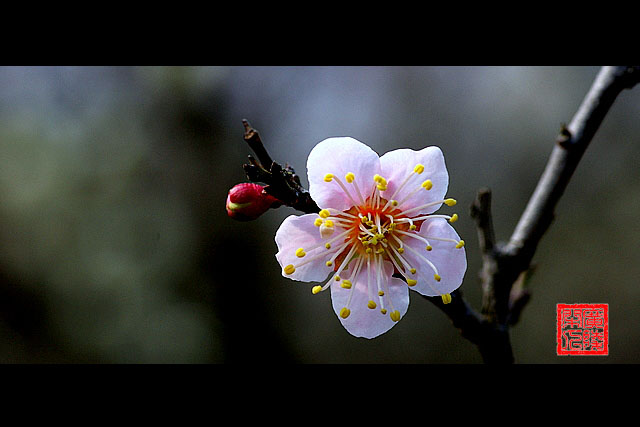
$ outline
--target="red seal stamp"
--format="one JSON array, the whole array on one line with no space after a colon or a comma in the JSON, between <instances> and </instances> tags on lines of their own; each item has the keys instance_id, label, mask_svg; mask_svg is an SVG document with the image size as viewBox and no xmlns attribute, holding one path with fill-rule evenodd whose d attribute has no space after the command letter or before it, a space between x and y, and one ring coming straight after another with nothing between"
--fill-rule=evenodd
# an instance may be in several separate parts
<instances>
[{"instance_id":1,"label":"red seal stamp","mask_svg":"<svg viewBox=\"0 0 640 427\"><path fill-rule=\"evenodd\" d=\"M608 304L557 304L557 352L558 356L569 355L608 355Z\"/></svg>"}]
</instances>

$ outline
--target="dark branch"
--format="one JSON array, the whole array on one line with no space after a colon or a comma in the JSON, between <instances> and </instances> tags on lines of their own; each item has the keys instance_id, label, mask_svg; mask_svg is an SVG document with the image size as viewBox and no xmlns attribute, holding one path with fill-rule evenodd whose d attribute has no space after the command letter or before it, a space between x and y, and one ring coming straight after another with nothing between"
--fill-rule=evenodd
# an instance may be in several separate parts
<instances>
[{"instance_id":1,"label":"dark branch","mask_svg":"<svg viewBox=\"0 0 640 427\"><path fill-rule=\"evenodd\" d=\"M554 214L554 210L581 158L607 113L621 91L634 86L640 79L640 67L618 66L620 67L602 67L592 86L569 125L562 129L557 140L558 144L554 147L542 176L509 241L507 251L514 253L530 261L541 238L551 224Z\"/></svg>"},{"instance_id":2,"label":"dark branch","mask_svg":"<svg viewBox=\"0 0 640 427\"><path fill-rule=\"evenodd\" d=\"M498 337L505 333L507 338L493 343L495 351L504 350L504 357L497 356L494 360L506 361L513 357L508 341L508 327L517 323L524 308L531 296L526 284L533 271L531 263L539 242L553 221L555 208L581 158L607 113L622 90L633 87L640 79L640 67L603 67L569 125L563 125L544 171L507 245L495 243L490 205L491 193L488 189L480 190L471 208L471 215L476 221L480 248L483 255L483 263L480 275L483 292L482 313L489 329L493 329ZM482 342L479 347L482 353L482 346L487 344Z\"/></svg>"},{"instance_id":3,"label":"dark branch","mask_svg":"<svg viewBox=\"0 0 640 427\"><path fill-rule=\"evenodd\" d=\"M640 67L603 67L569 126L563 125L545 170L507 246L496 243L491 212L491 190L480 189L469 213L476 222L480 249L483 256L483 263L480 275L483 292L482 314L475 313L456 290L452 293L452 302L446 305L438 298L426 297L447 315L465 338L477 345L485 363L513 363L514 359L509 336L509 327L517 323L531 295L526 285L533 271L531 261L540 240L552 222L555 207L586 148L616 98L623 89L633 87L640 79Z\"/></svg>"},{"instance_id":4,"label":"dark branch","mask_svg":"<svg viewBox=\"0 0 640 427\"><path fill-rule=\"evenodd\" d=\"M252 128L246 119L243 119L242 122L245 129L244 138L245 141L255 153L259 161L264 167L265 169L269 170L273 162L272 158L271 158L263 144L258 131Z\"/></svg>"},{"instance_id":5,"label":"dark branch","mask_svg":"<svg viewBox=\"0 0 640 427\"><path fill-rule=\"evenodd\" d=\"M257 156L257 160L249 155L249 164L243 165L247 177L251 182L262 183L266 184L264 191L278 199L284 204L305 213L315 213L320 211L319 207L312 199L307 190L301 186L299 177L295 173L294 169L287 165L283 168L280 164L272 160L265 147L257 130L251 127L247 120L242 121L245 130L244 139Z\"/></svg>"},{"instance_id":6,"label":"dark branch","mask_svg":"<svg viewBox=\"0 0 640 427\"><path fill-rule=\"evenodd\" d=\"M475 312L471 307L464 299L460 290L457 290L451 293L452 298L450 304L444 304L440 297L425 297L441 310L452 320L453 326L459 330L462 336L476 345L483 359L484 363L490 364L497 363L513 363L513 356L508 332L507 328L498 328L482 316Z\"/></svg>"}]
</instances>

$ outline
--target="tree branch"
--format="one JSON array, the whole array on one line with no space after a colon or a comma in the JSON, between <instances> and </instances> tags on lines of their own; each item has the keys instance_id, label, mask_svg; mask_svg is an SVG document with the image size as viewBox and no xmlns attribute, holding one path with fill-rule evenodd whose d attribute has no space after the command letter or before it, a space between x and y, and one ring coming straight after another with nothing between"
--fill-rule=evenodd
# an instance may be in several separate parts
<instances>
[{"instance_id":1,"label":"tree branch","mask_svg":"<svg viewBox=\"0 0 640 427\"><path fill-rule=\"evenodd\" d=\"M621 91L626 88L632 88L640 79L640 67L616 66L602 68L574 117L568 126L563 128L557 140L557 144L553 149L548 162L535 190L513 233L505 250L523 258L524 263L528 264L541 238L552 222L554 210L581 158L608 111Z\"/></svg>"},{"instance_id":2,"label":"tree branch","mask_svg":"<svg viewBox=\"0 0 640 427\"><path fill-rule=\"evenodd\" d=\"M462 336L477 346L485 364L509 364L514 362L508 331L507 327L497 327L489 321L483 316L475 312L462 296L462 292L459 289L454 291L450 294L452 298L450 304L444 304L441 297L425 297L446 314L452 322L454 327L458 329Z\"/></svg>"},{"instance_id":3,"label":"tree branch","mask_svg":"<svg viewBox=\"0 0 640 427\"><path fill-rule=\"evenodd\" d=\"M461 331L461 335L477 345L485 363L513 363L514 359L509 337L509 327L517 322L531 295L525 285L533 272L531 261L540 240L551 224L556 206L587 147L614 101L623 89L632 87L640 81L640 67L603 67L569 125L562 127L542 176L507 245L496 243L491 214L491 190L485 188L479 190L470 210L470 215L476 221L479 245L483 260L480 276L483 292L482 315L473 311L458 291L452 293L452 302L445 306L439 298L425 297L443 311Z\"/></svg>"},{"instance_id":4,"label":"tree branch","mask_svg":"<svg viewBox=\"0 0 640 427\"><path fill-rule=\"evenodd\" d=\"M284 168L272 159L263 144L258 131L250 126L249 122L243 119L242 123L245 129L244 139L257 156L258 161L249 155L249 164L243 165L247 177L251 182L262 183L266 184L264 191L279 200L284 204L305 213L316 213L321 211L306 189L301 185L300 180L291 166L287 165Z\"/></svg>"},{"instance_id":5,"label":"tree branch","mask_svg":"<svg viewBox=\"0 0 640 427\"><path fill-rule=\"evenodd\" d=\"M471 208L471 215L476 221L479 243L484 260L480 274L483 293L482 315L487 328L493 329L497 334L487 334L487 340L503 338L490 344L482 342L477 344L484 358L483 347L491 346L495 352L504 351L503 356L493 354L492 361L507 361L513 357L508 338L508 327L516 324L524 307L530 299L530 293L525 285L533 272L531 262L540 240L552 223L555 208L586 149L613 103L622 90L632 87L640 81L640 67L619 66L602 68L569 125L562 127L544 171L508 243L495 244L490 205L491 193L489 189L480 189Z\"/></svg>"}]
</instances>

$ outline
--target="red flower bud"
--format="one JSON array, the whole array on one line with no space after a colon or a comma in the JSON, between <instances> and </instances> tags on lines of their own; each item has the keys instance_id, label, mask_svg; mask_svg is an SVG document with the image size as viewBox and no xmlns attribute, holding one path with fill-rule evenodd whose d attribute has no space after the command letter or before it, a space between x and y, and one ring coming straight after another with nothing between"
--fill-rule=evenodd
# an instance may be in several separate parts
<instances>
[{"instance_id":1,"label":"red flower bud","mask_svg":"<svg viewBox=\"0 0 640 427\"><path fill-rule=\"evenodd\" d=\"M281 205L280 201L264 191L264 187L258 184L250 183L242 183L236 185L229 191L226 202L226 207L228 215L233 218L240 221L248 221L256 219L270 208L274 208Z\"/></svg>"}]
</instances>

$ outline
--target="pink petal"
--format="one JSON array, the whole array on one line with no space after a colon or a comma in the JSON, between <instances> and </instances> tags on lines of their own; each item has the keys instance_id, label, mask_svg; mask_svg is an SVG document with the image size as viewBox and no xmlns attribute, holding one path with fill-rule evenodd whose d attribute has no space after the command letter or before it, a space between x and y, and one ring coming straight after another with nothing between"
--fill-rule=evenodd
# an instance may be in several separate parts
<instances>
[{"instance_id":1,"label":"pink petal","mask_svg":"<svg viewBox=\"0 0 640 427\"><path fill-rule=\"evenodd\" d=\"M439 241L431 239L429 242L433 249L427 252L425 242L403 235L404 246L409 246L435 265L441 278L439 282L435 280L432 268L410 250L406 249L404 255L411 265L418 270L418 274L409 276L419 281L416 285L410 288L423 295L430 296L436 296L452 292L461 285L467 268L466 252L464 247L456 249L456 243ZM428 239L428 236L461 240L453 227L445 219L439 218L425 220L418 234Z\"/></svg>"},{"instance_id":2,"label":"pink petal","mask_svg":"<svg viewBox=\"0 0 640 427\"><path fill-rule=\"evenodd\" d=\"M301 216L292 215L286 218L282 223L276 233L275 239L278 249L276 257L282 269L290 264L294 265L299 264L305 260L327 250L322 243L318 227L313 224L318 215L316 214L306 214ZM332 269L324 264L331 257L331 253L327 253L326 257L321 257L307 264L296 269L294 273L288 275L282 272L283 276L294 280L308 282L317 282L325 280ZM300 248L305 249L306 255L302 258L297 256L296 251ZM307 248L320 244L319 248L307 252Z\"/></svg>"},{"instance_id":3,"label":"pink petal","mask_svg":"<svg viewBox=\"0 0 640 427\"><path fill-rule=\"evenodd\" d=\"M406 314L409 304L409 295L406 283L396 278L391 277L393 273L393 265L387 260L383 264L383 279L389 292L385 297L386 315L380 312L381 307L377 295L377 289L373 294L377 306L374 310L367 307L369 299L366 263L355 280L351 279L353 288L349 289L342 288L338 282L332 283L331 288L332 306L341 323L349 333L357 337L374 338L386 332L396 324L390 317L391 308L388 304L388 295L390 295L394 309L399 311L402 317ZM349 305L350 315L344 320L340 315L340 311L346 306L349 295L353 290L353 295ZM374 264L372 263L372 270L371 279L376 290ZM346 273L342 273L342 277L348 277ZM350 264L349 269L354 267Z\"/></svg>"},{"instance_id":4,"label":"pink petal","mask_svg":"<svg viewBox=\"0 0 640 427\"><path fill-rule=\"evenodd\" d=\"M345 177L350 172L355 175L355 180L365 199L372 191L374 182L373 176L380 173L380 161L377 153L366 145L351 137L334 137L323 140L313 148L308 158L307 165L310 196L322 208L332 208L345 211L359 201L354 185L346 182ZM352 201L336 182L325 182L324 178L329 172L341 180L351 195Z\"/></svg>"},{"instance_id":5,"label":"pink petal","mask_svg":"<svg viewBox=\"0 0 640 427\"><path fill-rule=\"evenodd\" d=\"M420 206L434 201L443 200L448 188L448 175L443 154L439 147L431 146L418 151L407 149L399 149L385 153L380 159L382 175L387 181L387 190L382 193L383 197L387 199L392 198L398 201L402 200L416 189L421 189L398 207L404 210ZM424 171L420 174L414 174L405 186L395 195L397 189L418 164L424 165ZM420 214L427 214L435 212L442 205L439 204L412 212L411 217ZM431 180L433 187L428 191L420 186L427 179Z\"/></svg>"}]
</instances>

